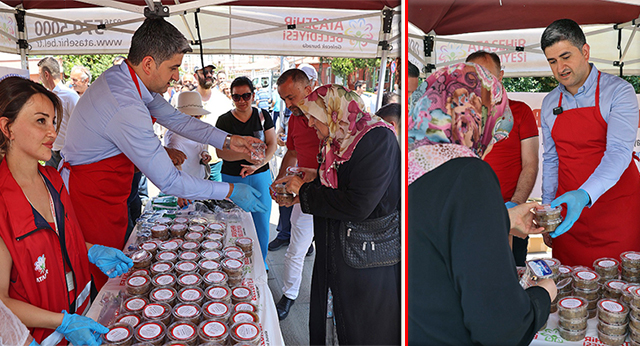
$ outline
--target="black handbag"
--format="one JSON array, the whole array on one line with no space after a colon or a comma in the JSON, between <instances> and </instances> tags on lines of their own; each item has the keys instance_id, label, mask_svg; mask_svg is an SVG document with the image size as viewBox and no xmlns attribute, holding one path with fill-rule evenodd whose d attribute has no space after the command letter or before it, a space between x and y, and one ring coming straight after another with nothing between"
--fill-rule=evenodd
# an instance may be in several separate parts
<instances>
[{"instance_id":1,"label":"black handbag","mask_svg":"<svg viewBox=\"0 0 640 346\"><path fill-rule=\"evenodd\" d=\"M400 232L399 211L396 211L386 216L374 219L369 219L361 222L341 221L339 233L342 252L346 264L353 268L360 269L381 267L394 265L400 262Z\"/></svg>"}]
</instances>

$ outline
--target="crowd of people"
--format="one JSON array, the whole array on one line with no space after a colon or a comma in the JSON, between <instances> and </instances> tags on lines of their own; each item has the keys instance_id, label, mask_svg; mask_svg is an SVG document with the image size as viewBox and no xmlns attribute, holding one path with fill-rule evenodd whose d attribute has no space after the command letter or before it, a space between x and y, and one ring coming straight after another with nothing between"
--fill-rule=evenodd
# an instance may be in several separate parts
<instances>
[{"instance_id":1,"label":"crowd of people","mask_svg":"<svg viewBox=\"0 0 640 346\"><path fill-rule=\"evenodd\" d=\"M420 84L418 68L409 66L407 86L409 94L408 147L408 302L409 344L467 345L528 345L547 320L558 289L552 279L544 279L523 291L515 265L523 265L527 255L526 236L545 230L533 226L531 209L536 203L526 203L536 178L538 166L538 130L531 110L526 104L509 99L501 83L503 73L499 57L495 53L479 51L468 55L466 62L438 69ZM618 258L624 251L640 251L638 212L640 175L633 159L633 146L637 135L638 103L633 87L621 78L601 72L590 62L590 47L580 26L572 19L559 19L544 29L540 42L552 72L559 85L544 98L540 116L543 147L542 162L542 202L553 208L563 205L563 220L553 232L543 234L545 242L552 250L552 256L565 265L591 267L597 258Z\"/></svg>"},{"instance_id":2,"label":"crowd of people","mask_svg":"<svg viewBox=\"0 0 640 346\"><path fill-rule=\"evenodd\" d=\"M314 344L325 338L317 326L324 326L329 291L333 294L338 333L341 344L400 343L400 229L398 215L400 203L400 151L396 132L400 122L400 108L382 107L389 122L367 111L372 107L356 93L337 85L317 86L318 74L310 64L284 71L273 91L254 85L250 79L241 75L227 82L226 72L208 63L180 76L183 55L192 51L187 40L174 26L162 19L147 19L134 33L127 58L118 56L102 75L93 79L88 68L76 65L70 72L70 84L63 83L60 62L51 56L39 61L40 84L17 76L0 80L0 140L2 184L0 207L0 277L0 301L20 322L11 328L29 328L30 337L19 336L24 344L56 344L99 345L107 328L81 315L108 279L127 273L134 263L122 251L140 212L138 191L141 179L148 179L164 193L179 197L180 207L201 199L229 199L252 215L265 266L269 243L269 224L274 184L286 184L288 192L297 195L295 202L280 206L292 228L285 263L284 294L277 306L279 318L285 319L300 290L303 260L314 239L318 249L314 266L310 337ZM335 259L344 225L367 228L383 219L387 221L388 246L393 250L386 260L364 264ZM291 166L305 171L305 180L291 179L286 173ZM280 145L285 155L281 166L271 159ZM370 168L379 156L388 156L389 163ZM387 310L385 318L376 317L377 301ZM347 312L353 309L368 311L365 318ZM381 288L361 294L371 284ZM160 126L165 130L160 139L156 131ZM262 156L255 149L263 145ZM278 172L275 183L271 172Z\"/></svg>"},{"instance_id":3,"label":"crowd of people","mask_svg":"<svg viewBox=\"0 0 640 346\"><path fill-rule=\"evenodd\" d=\"M227 79L227 73L207 61L180 76L183 55L192 51L188 41L173 25L162 19L146 19L133 35L128 56L114 59L114 65L93 81L89 69L76 65L70 72L70 87L63 82L59 61L49 56L38 62L40 83L14 76L0 80L0 314L7 317L19 343L98 345L107 328L81 315L108 278L118 277L131 269L133 262L122 251L140 211L140 182L147 178L164 193L176 196L181 207L194 200L229 199L251 214L266 269L268 253L286 246L281 296L275 303L279 320L286 319L300 294L305 257L316 252L310 290L309 343L325 344L328 308L334 317L338 342L345 345L399 344L401 339L401 148L401 107L396 93L385 93L379 108L376 97L367 96L365 82L357 81L352 91L338 84L323 85L314 67L306 63L282 72L272 90L242 75ZM503 73L500 58L493 52L476 51L463 62L439 69L420 82L420 70L408 64L408 233L408 343L447 345L527 345L547 319L558 289L551 278L525 289L521 287L516 269L527 261L527 236L543 231L532 223L534 203L528 201L538 173L539 132L532 110L524 103L510 99L502 83ZM545 97L541 111L543 203L564 207L562 224L544 237L555 258L570 266L590 266L596 258L615 257L627 250L639 251L640 175L631 157L638 124L638 104L632 85L617 77L601 72L589 61L590 48L579 25L568 18L552 22L541 36L541 46L559 86ZM272 198L279 205L278 235L269 243ZM291 199L279 199L275 192L290 195ZM158 127L166 129L159 139Z\"/></svg>"}]
</instances>

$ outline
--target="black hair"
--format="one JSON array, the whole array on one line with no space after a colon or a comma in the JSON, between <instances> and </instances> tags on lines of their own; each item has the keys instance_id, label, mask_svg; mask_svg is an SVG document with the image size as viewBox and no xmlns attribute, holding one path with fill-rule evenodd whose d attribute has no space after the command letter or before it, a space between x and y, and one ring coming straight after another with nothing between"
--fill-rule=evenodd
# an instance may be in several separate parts
<instances>
[{"instance_id":1,"label":"black hair","mask_svg":"<svg viewBox=\"0 0 640 346\"><path fill-rule=\"evenodd\" d=\"M393 121L398 125L400 121L401 105L397 103L389 103L379 109L375 114L380 117L389 123Z\"/></svg>"},{"instance_id":2,"label":"black hair","mask_svg":"<svg viewBox=\"0 0 640 346\"><path fill-rule=\"evenodd\" d=\"M160 18L147 18L139 28L135 32L132 38L128 58L129 62L133 65L137 65L141 63L144 57L151 56L155 61L157 67L164 61L168 60L176 54L184 54L192 51L188 41L177 28L170 23Z\"/></svg>"},{"instance_id":3,"label":"black hair","mask_svg":"<svg viewBox=\"0 0 640 346\"><path fill-rule=\"evenodd\" d=\"M42 94L48 98L52 103L56 112L55 117L61 117L63 113L62 104L57 95L46 89L43 85L21 77L8 77L0 81L0 117L5 117L9 119L7 126L13 123L22 109L35 94ZM0 153L5 154L8 147L9 140L0 130ZM56 131L58 131L61 123L57 118L56 121Z\"/></svg>"},{"instance_id":4,"label":"black hair","mask_svg":"<svg viewBox=\"0 0 640 346\"><path fill-rule=\"evenodd\" d=\"M251 93L255 93L255 88L252 82L248 77L244 76L240 76L240 77L235 78L231 84L230 89L232 93L235 87L239 87L245 85L249 87L251 91Z\"/></svg>"},{"instance_id":5,"label":"black hair","mask_svg":"<svg viewBox=\"0 0 640 346\"><path fill-rule=\"evenodd\" d=\"M420 76L420 72L417 66L416 66L410 62L406 62L408 63L408 77L418 78Z\"/></svg>"},{"instance_id":6,"label":"black hair","mask_svg":"<svg viewBox=\"0 0 640 346\"><path fill-rule=\"evenodd\" d=\"M579 49L581 49L586 43L586 38L578 23L570 19L559 19L550 24L544 31L541 37L541 49L544 51L547 47L551 46L560 41L566 40Z\"/></svg>"}]
</instances>

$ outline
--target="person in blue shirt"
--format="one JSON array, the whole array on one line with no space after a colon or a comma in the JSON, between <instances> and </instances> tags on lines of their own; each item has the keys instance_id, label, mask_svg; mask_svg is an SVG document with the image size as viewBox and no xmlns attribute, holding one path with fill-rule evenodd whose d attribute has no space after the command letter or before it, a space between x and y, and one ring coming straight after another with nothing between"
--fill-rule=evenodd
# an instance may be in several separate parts
<instances>
[{"instance_id":1,"label":"person in blue shirt","mask_svg":"<svg viewBox=\"0 0 640 346\"><path fill-rule=\"evenodd\" d=\"M548 245L553 247L553 256L566 265L578 265L591 266L596 259L603 257L617 258L624 251L640 249L640 175L632 158L632 152L637 133L639 116L637 99L633 87L621 78L601 72L589 62L590 48L580 27L574 20L560 19L549 25L542 34L541 46L553 73L560 85L544 98L541 110L541 118L544 149L543 157L542 196L543 203L550 203L552 207L565 205L564 220L555 231L545 238Z\"/></svg>"}]
</instances>

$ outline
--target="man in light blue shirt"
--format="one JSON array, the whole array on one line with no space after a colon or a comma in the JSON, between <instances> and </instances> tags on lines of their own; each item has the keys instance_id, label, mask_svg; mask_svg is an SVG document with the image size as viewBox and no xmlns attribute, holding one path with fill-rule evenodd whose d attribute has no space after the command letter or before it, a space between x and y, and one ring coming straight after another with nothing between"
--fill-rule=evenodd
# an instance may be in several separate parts
<instances>
[{"instance_id":1,"label":"man in light blue shirt","mask_svg":"<svg viewBox=\"0 0 640 346\"><path fill-rule=\"evenodd\" d=\"M551 24L544 32L541 39L541 45L555 77L561 84L544 98L541 110L541 118L544 149L543 158L543 203L551 203L552 208L565 203L567 212L563 222L545 240L553 246L553 255L566 265L582 265L591 266L594 260L601 257L617 257L625 250L640 250L640 218L632 215L640 215L640 176L632 160L632 152L637 133L639 116L637 99L633 87L621 78L598 71L596 67L588 62L590 48L579 25L570 19L561 19Z\"/></svg>"},{"instance_id":2,"label":"man in light blue shirt","mask_svg":"<svg viewBox=\"0 0 640 346\"><path fill-rule=\"evenodd\" d=\"M220 199L229 198L246 211L263 211L267 209L258 200L259 192L244 184L230 184L199 179L176 169L170 158L153 131L154 120L176 133L197 142L210 144L218 148L244 153L250 160L251 144L261 142L254 138L231 135L176 110L162 96L171 82L177 80L184 53L191 51L188 41L174 26L162 19L146 19L134 34L126 63L109 68L91 85L78 102L69 123L65 146L61 152L65 162L63 173L77 217L87 241L121 249L124 245L124 236L128 222L126 201L131 189L131 180L136 167L164 193L188 199Z\"/></svg>"},{"instance_id":3,"label":"man in light blue shirt","mask_svg":"<svg viewBox=\"0 0 640 346\"><path fill-rule=\"evenodd\" d=\"M38 62L40 80L45 87L57 95L61 100L63 108L63 114L55 121L60 123L58 134L52 148L52 158L45 164L57 168L61 159L60 152L64 145L67 129L67 125L72 112L79 99L79 95L73 90L67 87L61 80L61 72L60 63L54 57L46 57Z\"/></svg>"}]
</instances>

